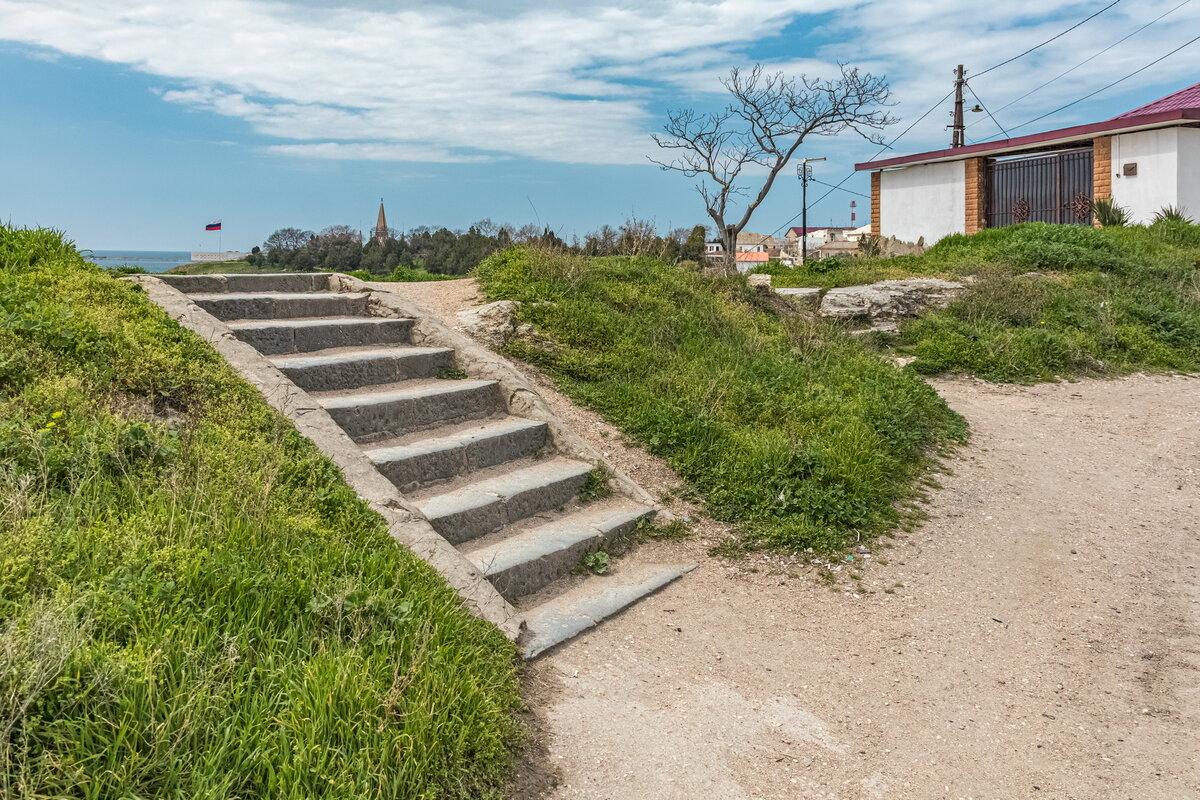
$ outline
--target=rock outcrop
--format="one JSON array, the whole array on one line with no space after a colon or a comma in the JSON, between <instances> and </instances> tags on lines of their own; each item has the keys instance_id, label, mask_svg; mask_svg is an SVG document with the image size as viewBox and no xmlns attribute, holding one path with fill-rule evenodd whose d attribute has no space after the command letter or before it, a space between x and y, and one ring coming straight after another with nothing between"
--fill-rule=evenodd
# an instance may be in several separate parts
<instances>
[{"instance_id":1,"label":"rock outcrop","mask_svg":"<svg viewBox=\"0 0 1200 800\"><path fill-rule=\"evenodd\" d=\"M929 309L944 307L967 288L965 284L933 278L913 278L900 280L889 280L867 285L830 289L821 299L819 314L827 317L876 321L888 320L893 321L901 318L917 316Z\"/></svg>"},{"instance_id":2,"label":"rock outcrop","mask_svg":"<svg viewBox=\"0 0 1200 800\"><path fill-rule=\"evenodd\" d=\"M497 348L503 345L517 329L514 314L518 303L510 300L501 300L461 311L457 315L460 328L471 337L490 347Z\"/></svg>"}]
</instances>

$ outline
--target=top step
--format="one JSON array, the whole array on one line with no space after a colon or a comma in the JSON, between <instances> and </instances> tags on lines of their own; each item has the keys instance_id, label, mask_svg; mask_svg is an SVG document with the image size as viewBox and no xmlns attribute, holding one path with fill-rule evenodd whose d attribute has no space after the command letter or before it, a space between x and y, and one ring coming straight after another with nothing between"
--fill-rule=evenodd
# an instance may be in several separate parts
<instances>
[{"instance_id":1,"label":"top step","mask_svg":"<svg viewBox=\"0 0 1200 800\"><path fill-rule=\"evenodd\" d=\"M222 321L275 320L298 318L341 317L368 317L368 293L305 292L293 293L278 293L254 292L250 293L197 293L188 295L194 303Z\"/></svg>"},{"instance_id":2,"label":"top step","mask_svg":"<svg viewBox=\"0 0 1200 800\"><path fill-rule=\"evenodd\" d=\"M294 293L328 291L330 273L264 273L260 274L156 275L160 280L172 287L185 293L215 294L220 293L251 293L255 292Z\"/></svg>"}]
</instances>

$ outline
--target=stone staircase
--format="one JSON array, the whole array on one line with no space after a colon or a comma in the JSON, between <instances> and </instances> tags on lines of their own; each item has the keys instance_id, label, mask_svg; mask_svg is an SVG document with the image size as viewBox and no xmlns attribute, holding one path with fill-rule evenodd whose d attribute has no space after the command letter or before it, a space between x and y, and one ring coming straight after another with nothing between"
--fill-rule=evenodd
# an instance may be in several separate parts
<instances>
[{"instance_id":1,"label":"stone staircase","mask_svg":"<svg viewBox=\"0 0 1200 800\"><path fill-rule=\"evenodd\" d=\"M412 316L400 316L375 292L347 276L323 274L157 276L164 283L226 326L238 340L251 346L325 411L401 495L406 507L422 517L473 566L523 618L519 642L529 658L569 638L679 577L689 567L658 565L615 569L613 576L581 576L578 566L587 554L607 548L656 514L651 499L622 476L618 481L599 455L563 446L566 436L559 421L527 418L513 412L515 403L501 380L470 374L480 359L463 357L468 344L414 307ZM414 344L414 325L427 332Z\"/></svg>"}]
</instances>

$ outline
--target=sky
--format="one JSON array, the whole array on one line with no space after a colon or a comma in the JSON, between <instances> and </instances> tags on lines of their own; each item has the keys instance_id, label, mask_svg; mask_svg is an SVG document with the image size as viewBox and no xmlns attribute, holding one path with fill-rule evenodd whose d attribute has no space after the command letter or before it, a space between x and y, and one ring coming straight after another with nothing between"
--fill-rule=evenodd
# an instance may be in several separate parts
<instances>
[{"instance_id":1,"label":"sky","mask_svg":"<svg viewBox=\"0 0 1200 800\"><path fill-rule=\"evenodd\" d=\"M969 78L1052 37L1111 3L1020 0L983 4L944 0L776 0L551 1L209 0L196 4L169 0L0 0L0 221L62 229L82 248L211 251L218 243L203 225L221 219L224 249L249 249L279 227L372 226L381 196L392 228L466 227L478 219L548 226L566 238L637 215L664 229L709 223L691 179L648 162L661 155L652 139L671 109L717 110L724 102L721 76L757 65L792 76L833 77L844 62L889 80L896 124L884 133L890 141L952 90L954 65L965 64ZM968 113L969 141L1003 138L998 123L1017 135L1103 120L1200 80L1200 41L1094 97L1030 125L1018 126L1134 72L1200 34L1200 0L1120 0L1086 24L969 84L993 115ZM811 184L809 224L849 224L850 201L858 201L858 225L868 219L867 176L852 169L881 149L851 132L805 141L798 154L829 159L814 166L816 179L849 191ZM800 185L789 167L747 229L767 233L799 222ZM893 145L892 155L940 148L950 142L948 100Z\"/></svg>"}]
</instances>

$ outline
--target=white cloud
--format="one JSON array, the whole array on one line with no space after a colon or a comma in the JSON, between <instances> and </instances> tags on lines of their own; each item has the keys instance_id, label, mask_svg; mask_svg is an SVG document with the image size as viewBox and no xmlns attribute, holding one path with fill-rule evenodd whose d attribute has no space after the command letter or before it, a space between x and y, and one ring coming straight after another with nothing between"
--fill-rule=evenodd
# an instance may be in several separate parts
<instances>
[{"instance_id":1,"label":"white cloud","mask_svg":"<svg viewBox=\"0 0 1200 800\"><path fill-rule=\"evenodd\" d=\"M798 52L777 64L788 71L824 72L837 61L857 62L892 78L902 116L915 117L950 88L950 68L961 61L975 71L1017 53L1096 9L1095 4L1015 0L996 6L919 0L662 0L639 5L541 2L504 9L472 0L459 7L431 4L394 11L370 0L354 0L354 7L323 8L313 0L289 3L260 0L207 0L203 4L147 0L136 5L116 0L0 0L0 37L58 53L126 65L164 80L163 100L245 121L253 131L275 140L268 150L289 156L444 162L523 157L569 163L643 163L649 132L659 127L654 104L687 105L720 88L715 79L735 63L749 64L755 45L798 20L816 24L826 43L814 52ZM1129 0L1051 46L974 84L993 109L1176 4L1178 0ZM1200 11L1187 6L1159 25L1001 116L1001 122L1020 122L1130 71L1190 37ZM1145 85L1200 66L1200 54L1186 50L1160 69L1145 72L1129 85ZM932 116L910 141L936 143L940 121ZM981 124L973 130L989 138L993 129Z\"/></svg>"}]
</instances>

